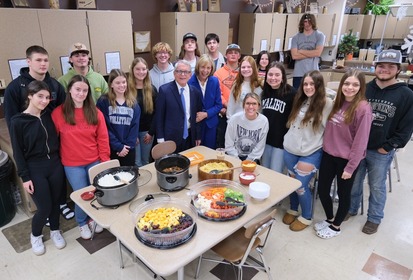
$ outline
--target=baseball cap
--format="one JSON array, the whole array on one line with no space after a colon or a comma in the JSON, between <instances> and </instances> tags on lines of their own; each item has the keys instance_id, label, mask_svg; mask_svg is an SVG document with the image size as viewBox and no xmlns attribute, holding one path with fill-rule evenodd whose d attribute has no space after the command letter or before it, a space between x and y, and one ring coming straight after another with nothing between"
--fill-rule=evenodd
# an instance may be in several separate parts
<instances>
[{"instance_id":1,"label":"baseball cap","mask_svg":"<svg viewBox=\"0 0 413 280\"><path fill-rule=\"evenodd\" d=\"M193 40L197 41L197 38L195 34L191 33L186 33L183 37L183 42L187 39L195 39Z\"/></svg>"},{"instance_id":2,"label":"baseball cap","mask_svg":"<svg viewBox=\"0 0 413 280\"><path fill-rule=\"evenodd\" d=\"M236 50L240 52L241 52L241 50L239 46L239 45L232 43L234 44L229 44L226 49L226 53L231 50Z\"/></svg>"},{"instance_id":3,"label":"baseball cap","mask_svg":"<svg viewBox=\"0 0 413 280\"><path fill-rule=\"evenodd\" d=\"M401 64L402 62L402 56L400 51L399 50L389 49L390 50L385 50L380 53L377 57L375 63L375 64L380 63L388 63Z\"/></svg>"},{"instance_id":4,"label":"baseball cap","mask_svg":"<svg viewBox=\"0 0 413 280\"><path fill-rule=\"evenodd\" d=\"M77 42L79 43L74 43L70 46L69 51L69 57L73 55L74 53L79 52L83 52L89 54L89 50L87 48L84 44Z\"/></svg>"}]
</instances>

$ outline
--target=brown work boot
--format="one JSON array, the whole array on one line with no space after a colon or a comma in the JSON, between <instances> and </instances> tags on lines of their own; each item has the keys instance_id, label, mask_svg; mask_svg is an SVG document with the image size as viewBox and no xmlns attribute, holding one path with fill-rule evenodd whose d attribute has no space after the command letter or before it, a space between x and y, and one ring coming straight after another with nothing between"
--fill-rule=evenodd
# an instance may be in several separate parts
<instances>
[{"instance_id":1,"label":"brown work boot","mask_svg":"<svg viewBox=\"0 0 413 280\"><path fill-rule=\"evenodd\" d=\"M362 232L366 234L373 234L377 232L379 225L369 221L367 221L363 227Z\"/></svg>"}]
</instances>

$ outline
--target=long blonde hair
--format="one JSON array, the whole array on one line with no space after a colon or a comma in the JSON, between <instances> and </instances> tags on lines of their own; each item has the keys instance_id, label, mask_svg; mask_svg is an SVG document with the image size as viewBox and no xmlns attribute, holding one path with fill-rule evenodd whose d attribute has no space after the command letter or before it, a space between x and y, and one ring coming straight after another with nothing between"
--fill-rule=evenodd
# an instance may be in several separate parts
<instances>
[{"instance_id":1,"label":"long blonde hair","mask_svg":"<svg viewBox=\"0 0 413 280\"><path fill-rule=\"evenodd\" d=\"M255 89L260 86L260 83L258 77L258 72L256 63L254 58L250 56L246 56L241 60L240 67L241 67L243 62L246 61L251 64L252 70L252 74L250 78L250 84L251 92L254 92ZM244 78L241 73L241 69L240 72L237 76L232 89L232 93L235 101L238 101L239 97L241 93L242 83L244 82Z\"/></svg>"},{"instance_id":2,"label":"long blonde hair","mask_svg":"<svg viewBox=\"0 0 413 280\"><path fill-rule=\"evenodd\" d=\"M112 88L112 84L115 79L120 76L124 77L127 81L127 76L122 70L118 69L112 69L110 73L109 74L108 81L109 91L107 95L110 103L112 107L116 107L116 94ZM124 94L125 98L126 104L129 107L133 107L136 103L136 99L133 92L128 85L127 88Z\"/></svg>"},{"instance_id":3,"label":"long blonde hair","mask_svg":"<svg viewBox=\"0 0 413 280\"><path fill-rule=\"evenodd\" d=\"M143 112L143 113L152 114L154 111L153 93L153 89L149 73L149 69L146 60L141 57L136 57L133 61L130 67L128 79L128 87L131 89L135 89L134 91L134 95L136 99L138 98L134 73L134 68L138 63L142 63L146 66L147 72L147 74L143 81L143 88L142 90L143 100L142 100L144 108L141 108Z\"/></svg>"}]
</instances>

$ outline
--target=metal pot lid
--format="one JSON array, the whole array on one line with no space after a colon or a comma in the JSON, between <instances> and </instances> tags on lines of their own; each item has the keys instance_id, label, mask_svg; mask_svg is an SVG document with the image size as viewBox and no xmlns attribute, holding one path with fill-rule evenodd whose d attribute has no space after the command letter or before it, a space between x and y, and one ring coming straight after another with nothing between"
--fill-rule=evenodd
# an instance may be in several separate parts
<instances>
[{"instance_id":1,"label":"metal pot lid","mask_svg":"<svg viewBox=\"0 0 413 280\"><path fill-rule=\"evenodd\" d=\"M150 194L143 196L142 196L133 201L129 204L129 209L133 214L137 208L143 203L150 200L154 199L155 200L160 198L169 197L170 197L168 194L164 193L152 193L154 194Z\"/></svg>"},{"instance_id":2,"label":"metal pot lid","mask_svg":"<svg viewBox=\"0 0 413 280\"><path fill-rule=\"evenodd\" d=\"M140 187L146 184L150 181L152 177L152 173L148 170L143 169L139 169L138 182L138 187Z\"/></svg>"},{"instance_id":3,"label":"metal pot lid","mask_svg":"<svg viewBox=\"0 0 413 280\"><path fill-rule=\"evenodd\" d=\"M173 153L176 149L176 143L173 141L166 141L155 145L152 149L151 154L153 159L156 160L160 158L165 155Z\"/></svg>"}]
</instances>

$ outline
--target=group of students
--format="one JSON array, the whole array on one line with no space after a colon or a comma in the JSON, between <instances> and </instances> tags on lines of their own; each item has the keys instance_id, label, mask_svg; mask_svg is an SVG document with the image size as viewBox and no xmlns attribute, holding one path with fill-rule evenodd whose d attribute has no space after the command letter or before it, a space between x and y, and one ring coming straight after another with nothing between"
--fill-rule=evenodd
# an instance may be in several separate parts
<instances>
[{"instance_id":1,"label":"group of students","mask_svg":"<svg viewBox=\"0 0 413 280\"><path fill-rule=\"evenodd\" d=\"M217 136L216 147L221 147L220 134L225 131L224 141L226 153L240 158L260 161L262 165L282 173L286 167L288 175L299 180L302 184L298 190L290 195L290 206L282 220L293 231L300 231L312 224L312 194L310 188L310 182L315 174L319 173L319 194L327 219L315 224L314 228L318 237L326 239L339 235L342 222L355 214L360 206L364 179L368 173L370 190L367 220L361 231L367 234L375 234L383 217L386 197L386 175L396 149L404 147L410 139L413 129L413 94L406 84L398 81L397 77L401 70L401 52L394 50L386 50L379 54L375 62L375 79L366 85L364 73L356 69L350 69L342 76L335 100L327 97L322 74L317 70L308 71L301 77L297 77L298 84L297 88L288 85L284 65L278 62L271 62L268 53L261 52L256 61L250 56L241 57L239 45L231 44L226 49L227 63L214 73L220 83L222 108L218 115ZM335 177L337 181L339 207L334 215L330 190ZM311 36L311 32L304 32L314 28L315 20L310 16L306 15L302 18L304 35ZM304 60L317 55L319 43L315 43L314 52L295 50L296 59L300 60L300 53ZM182 49L185 49L185 36ZM315 42L323 41L315 38Z\"/></svg>"},{"instance_id":2,"label":"group of students","mask_svg":"<svg viewBox=\"0 0 413 280\"><path fill-rule=\"evenodd\" d=\"M401 66L401 53L393 50L382 51L375 64L376 78L366 86L364 74L357 70L349 70L342 78L334 101L327 97L322 74L316 70L305 73L297 90L288 84L286 72L281 62L271 62L269 53L261 53L256 61L250 56L241 57L240 47L234 43L227 46L224 62L218 50L219 38L216 34L208 34L204 41L210 53L198 56L197 37L188 32L183 38L181 58L175 65L171 63L172 50L166 42L157 43L151 51L156 65L149 71L147 62L139 57L134 59L128 75L117 68L109 73L107 88L96 84L96 73L93 83L88 78L91 72L87 48L79 43L71 50L70 59L74 70L77 62L83 64L84 74L72 71L65 88L48 75L48 52L38 45L28 48L26 53L29 69L22 69L21 75L8 86L5 95L6 117L18 171L26 191L32 195L38 209L32 221L31 243L34 253L41 256L45 251L41 233L44 225L49 220L52 240L58 249L65 247L66 243L59 229L59 201L67 178L74 191L89 186L88 169L108 159L119 159L121 165L144 165L150 162L150 152L155 135L159 142L166 140L164 126L176 117L176 111L167 111L172 93L181 86L181 95L191 101L190 105L174 100L182 109L197 104L191 115L184 114L184 130L199 129L195 138L180 149L203 145L213 148L224 146L227 154L260 162L264 166L282 173L286 167L288 175L301 181L301 187L290 195L290 208L282 219L294 231L301 231L312 223L312 205L310 181L319 169L319 194L327 219L314 225L318 237L330 238L340 234L340 226L345 218L355 214L360 204L360 193L365 175L368 169L371 195L368 220L362 231L369 234L376 232L382 218L385 200L385 175L395 150L404 146L412 134L413 108L413 95L406 85L396 81ZM87 216L83 210L75 205L75 216L83 239L90 239L93 227L98 234L103 229ZM336 216L333 212L330 190L333 177L337 177L339 206ZM379 161L383 162L380 171L370 168ZM182 139L182 130L177 138ZM27 96L27 107L23 104Z\"/></svg>"}]
</instances>

